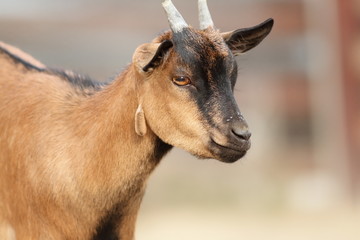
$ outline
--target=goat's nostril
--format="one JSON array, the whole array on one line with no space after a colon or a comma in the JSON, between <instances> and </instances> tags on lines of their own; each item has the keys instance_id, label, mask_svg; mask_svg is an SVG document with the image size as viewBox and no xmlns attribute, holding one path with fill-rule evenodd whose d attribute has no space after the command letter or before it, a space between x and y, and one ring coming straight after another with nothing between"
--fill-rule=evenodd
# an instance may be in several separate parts
<instances>
[{"instance_id":1,"label":"goat's nostril","mask_svg":"<svg viewBox=\"0 0 360 240\"><path fill-rule=\"evenodd\" d=\"M248 140L250 139L251 135L250 131L246 129L238 128L234 127L236 128L232 128L232 133L237 137L243 140L249 141Z\"/></svg>"}]
</instances>

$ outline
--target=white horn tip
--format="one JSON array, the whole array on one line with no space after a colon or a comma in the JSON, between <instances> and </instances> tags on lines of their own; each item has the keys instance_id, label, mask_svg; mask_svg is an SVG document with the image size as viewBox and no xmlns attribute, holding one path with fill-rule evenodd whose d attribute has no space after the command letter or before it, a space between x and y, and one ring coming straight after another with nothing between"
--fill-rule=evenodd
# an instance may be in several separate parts
<instances>
[{"instance_id":1,"label":"white horn tip","mask_svg":"<svg viewBox=\"0 0 360 240\"><path fill-rule=\"evenodd\" d=\"M169 5L170 3L171 5L171 0L163 0L162 3L162 4L164 7Z\"/></svg>"},{"instance_id":2,"label":"white horn tip","mask_svg":"<svg viewBox=\"0 0 360 240\"><path fill-rule=\"evenodd\" d=\"M171 0L163 0L162 4L167 14L170 25L171 28L173 32L180 32L185 28L189 26L187 24L181 15L173 4Z\"/></svg>"},{"instance_id":3,"label":"white horn tip","mask_svg":"<svg viewBox=\"0 0 360 240\"><path fill-rule=\"evenodd\" d=\"M199 14L200 25L200 29L204 30L205 29L209 27L214 27L214 23L213 23L209 9L208 10L207 0L198 0Z\"/></svg>"}]
</instances>

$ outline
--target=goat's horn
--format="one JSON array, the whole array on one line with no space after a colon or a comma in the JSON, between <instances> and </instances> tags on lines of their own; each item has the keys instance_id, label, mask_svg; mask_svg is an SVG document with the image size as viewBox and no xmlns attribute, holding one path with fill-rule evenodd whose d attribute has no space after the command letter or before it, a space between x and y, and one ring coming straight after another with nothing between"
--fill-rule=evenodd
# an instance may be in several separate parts
<instances>
[{"instance_id":1,"label":"goat's horn","mask_svg":"<svg viewBox=\"0 0 360 240\"><path fill-rule=\"evenodd\" d=\"M203 30L204 30L209 27L213 27L214 25L212 18L207 5L207 0L199 0L198 3L199 13L200 29Z\"/></svg>"},{"instance_id":2,"label":"goat's horn","mask_svg":"<svg viewBox=\"0 0 360 240\"><path fill-rule=\"evenodd\" d=\"M167 14L167 15L171 30L175 33L177 32L181 32L184 28L188 27L188 25L185 21L184 19L176 8L173 4L171 0L163 0L162 4Z\"/></svg>"}]
</instances>

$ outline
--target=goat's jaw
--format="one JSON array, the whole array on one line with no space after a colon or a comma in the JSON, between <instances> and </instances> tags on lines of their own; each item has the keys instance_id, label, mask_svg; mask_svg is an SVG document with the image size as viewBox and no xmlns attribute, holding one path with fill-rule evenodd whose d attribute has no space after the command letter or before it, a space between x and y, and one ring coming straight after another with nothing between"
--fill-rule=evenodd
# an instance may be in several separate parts
<instances>
[{"instance_id":1,"label":"goat's jaw","mask_svg":"<svg viewBox=\"0 0 360 240\"><path fill-rule=\"evenodd\" d=\"M229 144L221 144L215 141L214 139L210 138L207 144L207 146L205 151L206 153L202 152L200 153L196 152L192 154L201 159L213 159L226 163L233 163L244 157L250 148L251 144L251 142L250 141L246 141L240 146L236 146Z\"/></svg>"},{"instance_id":2,"label":"goat's jaw","mask_svg":"<svg viewBox=\"0 0 360 240\"><path fill-rule=\"evenodd\" d=\"M231 163L235 162L244 157L250 148L252 141L243 139L243 140L234 141L233 137L224 135L220 136L219 134L209 134L207 137L197 142L200 144L192 145L190 148L189 146L177 145L177 147L181 148L187 151L193 155L200 159L214 159L226 163Z\"/></svg>"},{"instance_id":3,"label":"goat's jaw","mask_svg":"<svg viewBox=\"0 0 360 240\"><path fill-rule=\"evenodd\" d=\"M217 127L214 129L210 129L210 133L207 142L207 149L211 156L211 157L225 163L231 163L235 162L245 156L251 145L250 137L251 135L249 131L248 132L248 127L245 121L241 120L242 121L235 121L229 124L225 124L221 127Z\"/></svg>"},{"instance_id":4,"label":"goat's jaw","mask_svg":"<svg viewBox=\"0 0 360 240\"><path fill-rule=\"evenodd\" d=\"M244 141L240 146L231 144L220 144L213 139L211 139L209 143L211 153L214 155L214 158L222 162L228 163L232 163L235 162L245 156L248 150L250 149L251 143L249 140Z\"/></svg>"}]
</instances>

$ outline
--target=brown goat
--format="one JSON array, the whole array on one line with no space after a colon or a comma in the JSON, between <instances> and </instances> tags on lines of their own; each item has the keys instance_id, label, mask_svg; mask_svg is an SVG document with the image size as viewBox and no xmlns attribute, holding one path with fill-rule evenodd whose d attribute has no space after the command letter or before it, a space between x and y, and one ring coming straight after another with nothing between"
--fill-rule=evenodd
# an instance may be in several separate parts
<instances>
[{"instance_id":1,"label":"brown goat","mask_svg":"<svg viewBox=\"0 0 360 240\"><path fill-rule=\"evenodd\" d=\"M197 30L188 26L170 0L164 0L163 4L168 16L171 30L159 36L150 43L144 44L136 49L132 62L125 71L109 83L98 83L69 71L60 71L51 69L14 47L1 43L0 48L0 240L104 239L133 240L136 217L144 191L146 180L164 155L174 146L182 148L200 158L213 158L225 162L233 162L244 156L250 145L250 134L233 96L233 90L237 76L237 67L234 55L247 51L262 41L271 30L273 23L272 18L257 26L226 33L221 33L214 27L205 0L199 0L201 29Z\"/></svg>"}]
</instances>

